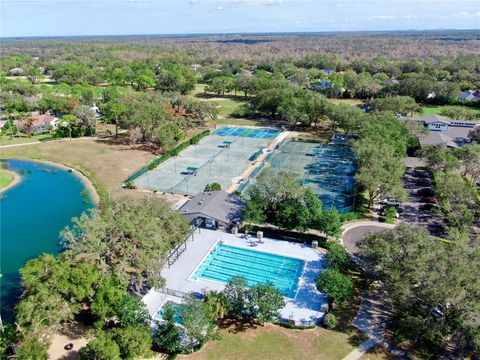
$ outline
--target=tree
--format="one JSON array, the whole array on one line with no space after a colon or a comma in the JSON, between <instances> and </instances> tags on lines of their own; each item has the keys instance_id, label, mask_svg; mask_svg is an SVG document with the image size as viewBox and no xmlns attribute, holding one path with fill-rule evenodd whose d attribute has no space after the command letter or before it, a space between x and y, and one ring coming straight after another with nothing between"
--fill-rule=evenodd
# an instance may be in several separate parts
<instances>
[{"instance_id":1,"label":"tree","mask_svg":"<svg viewBox=\"0 0 480 360\"><path fill-rule=\"evenodd\" d=\"M162 267L162 262L168 249L184 239L188 231L188 226L184 218L163 201L152 200L148 201L128 201L124 200L112 203L109 211L102 213L98 210L92 210L90 214L85 213L73 220L73 226L67 227L62 233L62 243L68 251L65 255L72 259L80 254L86 263L93 264L101 273L114 275L119 282L126 286L130 283L130 290L136 292L144 285L161 287L162 279L158 276Z\"/></svg>"},{"instance_id":2,"label":"tree","mask_svg":"<svg viewBox=\"0 0 480 360\"><path fill-rule=\"evenodd\" d=\"M181 333L179 328L176 323L175 318L176 314L174 304L168 301L162 309L162 315L163 321L157 328L153 336L153 344L156 350L165 353L170 354L174 354L180 351L181 349L180 337Z\"/></svg>"},{"instance_id":3,"label":"tree","mask_svg":"<svg viewBox=\"0 0 480 360\"><path fill-rule=\"evenodd\" d=\"M396 114L399 114L413 116L413 113L418 111L422 108L414 101L416 100L411 97L407 96L392 96L394 97L381 98L377 99L373 102L373 106L376 111L390 111Z\"/></svg>"},{"instance_id":4,"label":"tree","mask_svg":"<svg viewBox=\"0 0 480 360\"><path fill-rule=\"evenodd\" d=\"M281 293L275 285L271 281L263 284L257 284L248 289L247 296L247 312L250 318L257 320L262 324L267 321L271 321L279 317L279 310L285 306L285 302Z\"/></svg>"},{"instance_id":5,"label":"tree","mask_svg":"<svg viewBox=\"0 0 480 360\"><path fill-rule=\"evenodd\" d=\"M323 324L327 329L334 330L337 325L337 320L334 314L332 313L327 313L324 318L323 320Z\"/></svg>"},{"instance_id":6,"label":"tree","mask_svg":"<svg viewBox=\"0 0 480 360\"><path fill-rule=\"evenodd\" d=\"M119 301L114 304L114 310L119 322L121 326L125 327L132 326L148 326L150 322L150 317L147 309L145 304L141 300L141 298L127 294Z\"/></svg>"},{"instance_id":7,"label":"tree","mask_svg":"<svg viewBox=\"0 0 480 360\"><path fill-rule=\"evenodd\" d=\"M211 291L206 294L206 299L205 304L209 308L215 319L220 319L224 317L230 309L230 305L224 293L222 292Z\"/></svg>"},{"instance_id":8,"label":"tree","mask_svg":"<svg viewBox=\"0 0 480 360\"><path fill-rule=\"evenodd\" d=\"M27 70L27 77L29 81L33 84L35 84L39 81L38 80L44 77L43 73L37 68L33 67Z\"/></svg>"},{"instance_id":9,"label":"tree","mask_svg":"<svg viewBox=\"0 0 480 360\"><path fill-rule=\"evenodd\" d=\"M156 89L163 91L173 91L178 92L182 94L186 94L194 90L195 86L195 74L190 68L185 65L176 63L167 63L162 67L158 73L156 85Z\"/></svg>"},{"instance_id":10,"label":"tree","mask_svg":"<svg viewBox=\"0 0 480 360\"><path fill-rule=\"evenodd\" d=\"M147 72L143 73L141 73L136 77L135 81L138 90L144 91L149 88L151 88L155 86L155 81L152 75Z\"/></svg>"},{"instance_id":11,"label":"tree","mask_svg":"<svg viewBox=\"0 0 480 360\"><path fill-rule=\"evenodd\" d=\"M352 280L349 276L343 274L339 271L335 269L327 269L322 272L321 275L316 278L316 283L317 289L321 292L325 293L331 300L334 303L340 304L352 297L354 294L354 288Z\"/></svg>"},{"instance_id":12,"label":"tree","mask_svg":"<svg viewBox=\"0 0 480 360\"><path fill-rule=\"evenodd\" d=\"M191 353L196 346L202 346L207 341L211 339L214 333L215 326L214 315L210 310L210 309L203 301L199 300L192 296L188 296L184 299L183 306L184 304L184 309L181 314L182 324L186 338L186 347Z\"/></svg>"},{"instance_id":13,"label":"tree","mask_svg":"<svg viewBox=\"0 0 480 360\"><path fill-rule=\"evenodd\" d=\"M205 192L213 191L217 191L221 190L221 185L219 183L213 182L215 183L208 184L205 186L204 191Z\"/></svg>"},{"instance_id":14,"label":"tree","mask_svg":"<svg viewBox=\"0 0 480 360\"><path fill-rule=\"evenodd\" d=\"M79 360L122 360L120 348L113 338L112 334L102 331L97 331L94 335L93 339L89 341L87 345L79 351L78 356Z\"/></svg>"},{"instance_id":15,"label":"tree","mask_svg":"<svg viewBox=\"0 0 480 360\"><path fill-rule=\"evenodd\" d=\"M148 358L152 357L153 353L151 349L152 347L152 341L151 330L149 326L131 325L121 328L114 328L112 331L112 337L119 347L121 359L125 359Z\"/></svg>"},{"instance_id":16,"label":"tree","mask_svg":"<svg viewBox=\"0 0 480 360\"><path fill-rule=\"evenodd\" d=\"M116 320L118 308L122 309L121 303L125 301L126 287L121 284L119 279L112 276L110 276L103 281L100 285L93 298L90 308L92 314L98 319L97 324L99 328L107 322L114 320ZM125 325L129 324L128 319Z\"/></svg>"},{"instance_id":17,"label":"tree","mask_svg":"<svg viewBox=\"0 0 480 360\"><path fill-rule=\"evenodd\" d=\"M81 136L90 136L95 134L96 130L96 115L95 111L86 106L78 106L74 112L76 117L80 123L81 131Z\"/></svg>"},{"instance_id":18,"label":"tree","mask_svg":"<svg viewBox=\"0 0 480 360\"><path fill-rule=\"evenodd\" d=\"M223 293L225 297L230 305L230 313L238 318L242 318L246 305L247 281L243 276L232 276L224 288Z\"/></svg>"},{"instance_id":19,"label":"tree","mask_svg":"<svg viewBox=\"0 0 480 360\"><path fill-rule=\"evenodd\" d=\"M478 212L479 207L477 199L478 195L475 190L472 184L468 183L457 173L450 172L446 173L442 172L435 172L434 177L436 195L442 212L449 225L457 228L462 229L471 224L475 218L475 216Z\"/></svg>"},{"instance_id":20,"label":"tree","mask_svg":"<svg viewBox=\"0 0 480 360\"><path fill-rule=\"evenodd\" d=\"M331 269L335 269L340 271L344 271L346 269L350 266L350 257L344 246L343 246L337 242L327 242L327 249L328 251L326 255L326 259L327 267Z\"/></svg>"},{"instance_id":21,"label":"tree","mask_svg":"<svg viewBox=\"0 0 480 360\"><path fill-rule=\"evenodd\" d=\"M461 342L466 338L465 347L478 351L478 345L475 349L475 335L472 329L479 326L478 315L478 292L480 288L477 280L478 275L470 269L480 266L480 250L477 241L471 241L470 236L453 230L447 240L430 237L424 228L400 224L394 230L381 232L366 236L359 244L360 253L366 267L373 270L375 274L383 283L393 303L394 317L393 325L396 335L439 348L443 347L445 339L455 337Z\"/></svg>"},{"instance_id":22,"label":"tree","mask_svg":"<svg viewBox=\"0 0 480 360\"><path fill-rule=\"evenodd\" d=\"M20 359L37 360L47 360L48 358L47 349L47 345L39 340L38 338L32 337L29 336L21 341L16 348L16 358Z\"/></svg>"},{"instance_id":23,"label":"tree","mask_svg":"<svg viewBox=\"0 0 480 360\"><path fill-rule=\"evenodd\" d=\"M434 172L439 171L449 171L457 169L460 167L460 163L454 152L449 150L446 146L441 145L431 146L426 145L422 148L421 152L421 156L425 158L428 167Z\"/></svg>"},{"instance_id":24,"label":"tree","mask_svg":"<svg viewBox=\"0 0 480 360\"><path fill-rule=\"evenodd\" d=\"M115 124L115 136L118 137L118 128L123 120L127 113L127 106L123 103L113 100L108 102L107 102L103 109L104 119L109 123Z\"/></svg>"},{"instance_id":25,"label":"tree","mask_svg":"<svg viewBox=\"0 0 480 360\"><path fill-rule=\"evenodd\" d=\"M322 211L322 206L321 202L311 190L302 186L299 178L292 174L282 171L276 174L270 171L262 173L258 178L256 183L248 189L247 198L247 204L244 218L248 221L260 220L264 219L268 222L283 228L304 230L310 227L320 229L318 225Z\"/></svg>"},{"instance_id":26,"label":"tree","mask_svg":"<svg viewBox=\"0 0 480 360\"><path fill-rule=\"evenodd\" d=\"M359 186L366 191L368 207L371 208L375 200L382 196L388 195L402 197L404 193L401 178L404 171L403 160L394 153L395 149L387 144L379 143L375 143L367 139L362 139L355 142L354 147L357 154L358 163L359 167L355 177Z\"/></svg>"},{"instance_id":27,"label":"tree","mask_svg":"<svg viewBox=\"0 0 480 360\"><path fill-rule=\"evenodd\" d=\"M463 173L462 171L463 176L470 176L472 182L475 184L480 180L480 144L468 144L459 149L459 156L462 161Z\"/></svg>"},{"instance_id":28,"label":"tree","mask_svg":"<svg viewBox=\"0 0 480 360\"><path fill-rule=\"evenodd\" d=\"M220 96L221 95L225 95L226 92L229 92L233 90L234 86L234 78L225 76L220 76L212 79L211 83L205 87L205 91L208 92L213 92Z\"/></svg>"},{"instance_id":29,"label":"tree","mask_svg":"<svg viewBox=\"0 0 480 360\"><path fill-rule=\"evenodd\" d=\"M480 144L480 126L476 126L469 132L468 136L472 142L479 144Z\"/></svg>"},{"instance_id":30,"label":"tree","mask_svg":"<svg viewBox=\"0 0 480 360\"><path fill-rule=\"evenodd\" d=\"M33 134L35 118L28 116L24 121L22 129L29 137Z\"/></svg>"},{"instance_id":31,"label":"tree","mask_svg":"<svg viewBox=\"0 0 480 360\"><path fill-rule=\"evenodd\" d=\"M315 228L330 236L336 237L340 236L341 232L341 219L339 213L335 208L331 210L324 210L321 214L319 221L315 224L314 228Z\"/></svg>"}]
</instances>

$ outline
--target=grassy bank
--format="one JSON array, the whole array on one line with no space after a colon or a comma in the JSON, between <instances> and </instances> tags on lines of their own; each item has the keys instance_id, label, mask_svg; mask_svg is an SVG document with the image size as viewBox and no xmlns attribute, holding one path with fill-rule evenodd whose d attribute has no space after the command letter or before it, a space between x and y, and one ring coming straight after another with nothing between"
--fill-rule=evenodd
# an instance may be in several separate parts
<instances>
[{"instance_id":1,"label":"grassy bank","mask_svg":"<svg viewBox=\"0 0 480 360\"><path fill-rule=\"evenodd\" d=\"M8 170L2 166L0 169L0 190L6 188L11 185L15 178L15 174L12 171Z\"/></svg>"}]
</instances>

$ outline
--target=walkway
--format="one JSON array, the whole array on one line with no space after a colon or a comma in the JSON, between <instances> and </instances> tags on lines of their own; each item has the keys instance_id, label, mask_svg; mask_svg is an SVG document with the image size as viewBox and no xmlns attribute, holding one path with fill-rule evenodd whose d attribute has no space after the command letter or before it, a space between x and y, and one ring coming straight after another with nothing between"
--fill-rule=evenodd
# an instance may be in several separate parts
<instances>
[{"instance_id":1,"label":"walkway","mask_svg":"<svg viewBox=\"0 0 480 360\"><path fill-rule=\"evenodd\" d=\"M375 289L363 292L360 308L352 324L366 334L369 338L344 358L344 360L355 360L359 359L367 352L377 344L382 346L401 359L410 359L410 357L404 353L393 344L389 342L385 339L385 333L391 321L391 304L387 295L381 286ZM396 225L382 223L371 221L360 221L346 224L343 226L342 241L356 263L362 266L361 261L358 255L358 249L357 244L364 236L389 229L393 229Z\"/></svg>"}]
</instances>

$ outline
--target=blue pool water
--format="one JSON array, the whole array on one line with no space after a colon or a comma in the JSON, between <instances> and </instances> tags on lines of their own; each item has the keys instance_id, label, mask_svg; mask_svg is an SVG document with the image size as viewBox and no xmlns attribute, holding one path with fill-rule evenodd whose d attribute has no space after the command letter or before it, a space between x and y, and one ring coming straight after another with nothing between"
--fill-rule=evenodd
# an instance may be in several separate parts
<instances>
[{"instance_id":1,"label":"blue pool water","mask_svg":"<svg viewBox=\"0 0 480 360\"><path fill-rule=\"evenodd\" d=\"M267 129L241 128L243 127L223 127L214 132L215 135L224 136L236 136L241 137L260 138L264 139L271 138L275 138L280 131L279 130Z\"/></svg>"},{"instance_id":2,"label":"blue pool water","mask_svg":"<svg viewBox=\"0 0 480 360\"><path fill-rule=\"evenodd\" d=\"M182 320L181 316L184 309L184 305L176 303L169 301L166 302L169 303L173 304L174 310L175 310L175 314L174 319L177 324L182 324ZM156 320L163 321L164 305L156 312L155 317Z\"/></svg>"},{"instance_id":3,"label":"blue pool water","mask_svg":"<svg viewBox=\"0 0 480 360\"><path fill-rule=\"evenodd\" d=\"M303 260L251 250L220 244L218 244L211 252L195 273L193 278L201 278L220 282L227 283L231 277L238 275L244 276L250 286L259 283L264 283L271 280L284 296L294 298L303 269L304 265Z\"/></svg>"}]
</instances>

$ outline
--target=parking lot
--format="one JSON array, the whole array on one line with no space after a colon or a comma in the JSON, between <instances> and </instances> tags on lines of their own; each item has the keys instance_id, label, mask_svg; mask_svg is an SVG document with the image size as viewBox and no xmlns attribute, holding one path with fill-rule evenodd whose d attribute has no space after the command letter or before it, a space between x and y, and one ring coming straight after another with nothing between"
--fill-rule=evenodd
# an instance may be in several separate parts
<instances>
[{"instance_id":1,"label":"parking lot","mask_svg":"<svg viewBox=\"0 0 480 360\"><path fill-rule=\"evenodd\" d=\"M416 170L411 167L407 167L403 177L404 187L408 196L408 201L401 204L402 211L400 214L400 220L407 223L424 227L434 236L440 236L445 234L444 223L442 217L436 213L437 207L434 191L432 184L432 180L429 173L424 170Z\"/></svg>"}]
</instances>

